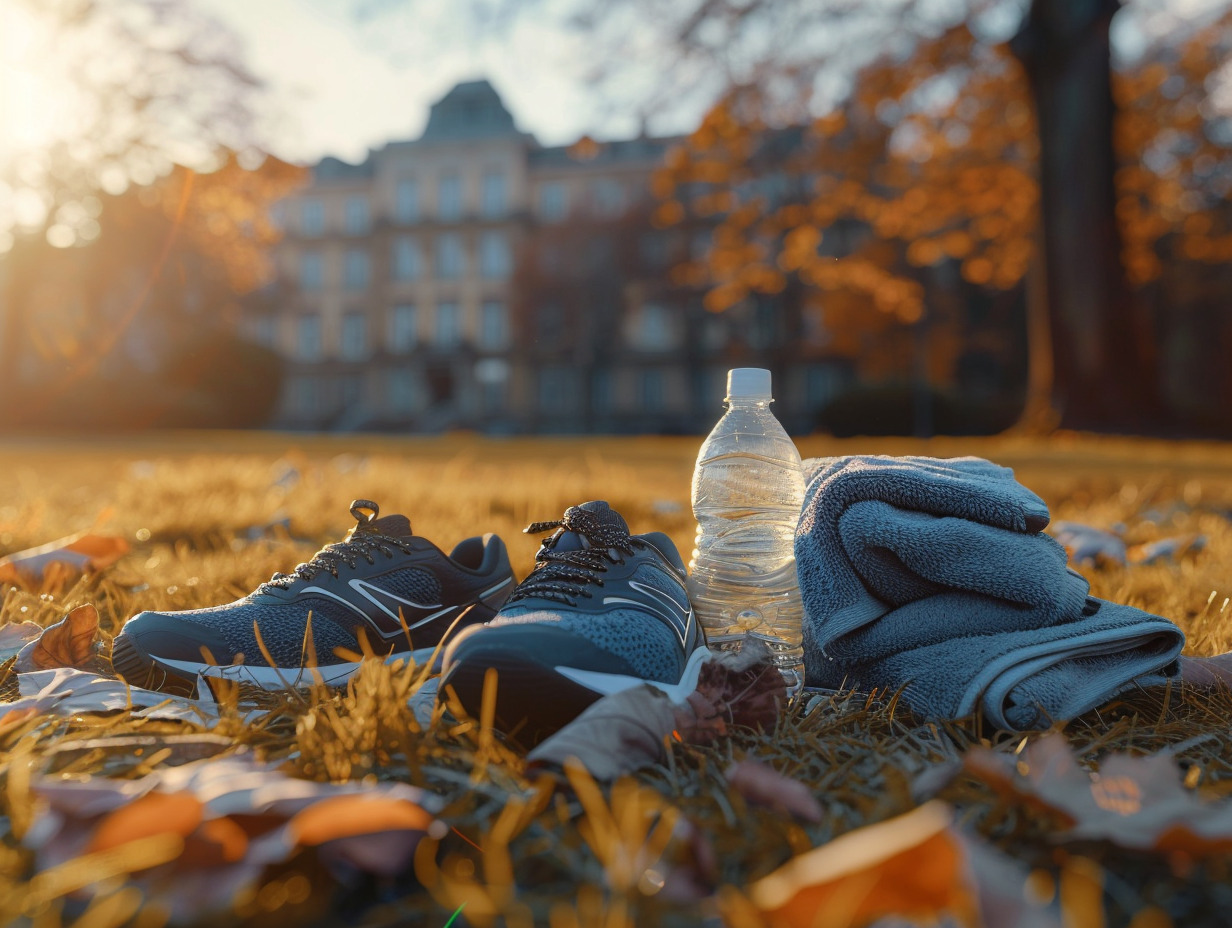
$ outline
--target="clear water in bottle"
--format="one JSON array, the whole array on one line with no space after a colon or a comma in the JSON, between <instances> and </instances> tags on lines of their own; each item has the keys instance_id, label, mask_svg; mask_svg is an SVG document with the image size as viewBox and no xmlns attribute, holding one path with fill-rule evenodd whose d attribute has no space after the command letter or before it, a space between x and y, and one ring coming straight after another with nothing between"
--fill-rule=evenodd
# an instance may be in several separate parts
<instances>
[{"instance_id":1,"label":"clear water in bottle","mask_svg":"<svg viewBox=\"0 0 1232 928\"><path fill-rule=\"evenodd\" d=\"M692 484L692 503L698 529L687 581L691 600L712 649L739 649L750 636L768 644L793 695L803 686L802 605L793 552L794 535L803 502L804 482L799 451L769 408L772 401L769 370L742 368L729 372L727 410L700 448Z\"/></svg>"}]
</instances>

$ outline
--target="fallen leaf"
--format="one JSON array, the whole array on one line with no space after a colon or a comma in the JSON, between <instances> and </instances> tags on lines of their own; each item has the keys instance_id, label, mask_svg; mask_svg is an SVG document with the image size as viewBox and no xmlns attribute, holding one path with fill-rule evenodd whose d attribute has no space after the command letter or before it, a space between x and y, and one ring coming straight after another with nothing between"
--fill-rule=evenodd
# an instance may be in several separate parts
<instances>
[{"instance_id":1,"label":"fallen leaf","mask_svg":"<svg viewBox=\"0 0 1232 928\"><path fill-rule=\"evenodd\" d=\"M696 689L686 697L694 718L678 718L678 730L683 740L698 743L705 743L727 733L731 726L754 729L773 729L786 700L786 689L782 675L772 662L769 648L754 638L738 652L722 652L702 665Z\"/></svg>"},{"instance_id":2,"label":"fallen leaf","mask_svg":"<svg viewBox=\"0 0 1232 928\"><path fill-rule=\"evenodd\" d=\"M1166 754L1147 755L1113 754L1102 759L1097 773L1089 773L1080 767L1063 736L1052 734L1031 742L1018 758L983 749L969 752L964 762L966 771L991 786L1007 800L1050 812L1068 826L1058 838L1106 840L1128 849L1184 854L1194 859L1232 853L1232 805L1205 802L1184 787L1181 772L1174 760Z\"/></svg>"},{"instance_id":3,"label":"fallen leaf","mask_svg":"<svg viewBox=\"0 0 1232 928\"><path fill-rule=\"evenodd\" d=\"M818 823L823 819L823 810L806 785L781 773L766 763L745 759L732 764L725 773L728 783L749 802L774 808L807 822Z\"/></svg>"},{"instance_id":4,"label":"fallen leaf","mask_svg":"<svg viewBox=\"0 0 1232 928\"><path fill-rule=\"evenodd\" d=\"M727 733L731 727L772 728L787 697L784 681L764 645L758 642L739 652L706 652L697 666L696 687L687 690L687 680L669 693L653 685L635 686L605 697L590 706L569 724L535 747L526 757L532 766L552 765L562 767L569 758L577 758L594 778L608 781L662 760L667 738L703 745Z\"/></svg>"},{"instance_id":5,"label":"fallen leaf","mask_svg":"<svg viewBox=\"0 0 1232 928\"><path fill-rule=\"evenodd\" d=\"M281 866L302 846L314 847L319 861L342 881L362 872L391 877L407 870L424 833L440 839L447 829L430 814L442 804L434 795L403 783L317 782L288 775L277 764L258 761L245 753L159 768L134 779L37 775L31 779L30 792L38 798L36 817L23 838L23 845L34 852L35 874L90 865L110 852L124 857L151 840L173 839L174 847L151 865L138 855L126 870L133 886L165 908L171 924L199 924L206 915L230 911L237 899L258 889L268 868ZM86 894L97 892L89 881L80 884Z\"/></svg>"},{"instance_id":6,"label":"fallen leaf","mask_svg":"<svg viewBox=\"0 0 1232 928\"><path fill-rule=\"evenodd\" d=\"M1058 521L1051 524L1049 531L1066 549L1071 563L1097 565L1104 562L1125 566L1127 553L1125 542L1117 535L1111 532L1073 521Z\"/></svg>"},{"instance_id":7,"label":"fallen leaf","mask_svg":"<svg viewBox=\"0 0 1232 928\"><path fill-rule=\"evenodd\" d=\"M186 838L196 830L203 820L203 805L197 798L186 793L150 792L106 815L96 827L85 849L87 853L109 850L138 839L170 833Z\"/></svg>"},{"instance_id":8,"label":"fallen leaf","mask_svg":"<svg viewBox=\"0 0 1232 928\"><path fill-rule=\"evenodd\" d=\"M692 718L691 711L672 702L666 694L650 686L637 686L606 697L592 704L570 723L535 747L526 757L532 767L547 765L562 767L569 758L577 758L597 780L612 780L658 761L663 755L663 742L676 728L678 717Z\"/></svg>"},{"instance_id":9,"label":"fallen leaf","mask_svg":"<svg viewBox=\"0 0 1232 928\"><path fill-rule=\"evenodd\" d=\"M1127 556L1130 563L1138 565L1149 565L1169 561L1176 561L1189 554L1203 550L1206 544L1205 536L1193 534L1166 538L1151 542L1134 546L1128 549Z\"/></svg>"},{"instance_id":10,"label":"fallen leaf","mask_svg":"<svg viewBox=\"0 0 1232 928\"><path fill-rule=\"evenodd\" d=\"M65 618L43 630L37 639L28 643L18 654L15 669L20 673L64 667L81 667L86 664L95 656L99 642L99 614L92 604L85 604L72 609Z\"/></svg>"},{"instance_id":11,"label":"fallen leaf","mask_svg":"<svg viewBox=\"0 0 1232 928\"><path fill-rule=\"evenodd\" d=\"M290 819L288 829L291 839L302 846L313 846L337 839L390 831L413 831L426 832L434 820L432 815L417 805L406 800L352 795L321 799Z\"/></svg>"},{"instance_id":12,"label":"fallen leaf","mask_svg":"<svg viewBox=\"0 0 1232 928\"><path fill-rule=\"evenodd\" d=\"M932 802L896 818L852 831L796 858L752 885L748 898L772 928L860 928L887 917L935 922L945 915L971 928L980 924L974 891L967 871L963 844L950 829L951 812L943 803Z\"/></svg>"},{"instance_id":13,"label":"fallen leaf","mask_svg":"<svg viewBox=\"0 0 1232 928\"><path fill-rule=\"evenodd\" d=\"M0 581L29 585L40 585L50 580L62 585L63 581L80 574L102 570L112 565L130 550L125 538L82 533L54 541L38 547L17 552L0 559Z\"/></svg>"}]
</instances>

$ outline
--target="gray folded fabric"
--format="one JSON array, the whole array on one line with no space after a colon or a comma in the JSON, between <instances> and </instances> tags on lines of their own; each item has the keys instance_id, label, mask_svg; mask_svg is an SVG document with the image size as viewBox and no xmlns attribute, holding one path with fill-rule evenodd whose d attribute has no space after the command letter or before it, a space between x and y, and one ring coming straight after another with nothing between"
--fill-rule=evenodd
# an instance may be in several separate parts
<instances>
[{"instance_id":1,"label":"gray folded fabric","mask_svg":"<svg viewBox=\"0 0 1232 928\"><path fill-rule=\"evenodd\" d=\"M794 546L804 605L804 642L807 683L814 686L900 689L911 706L929 718L956 718L981 709L986 719L1001 728L1027 730L1081 714L1135 685L1159 682L1176 673L1184 633L1164 618L1090 597L1088 581L1067 566L1064 548L1042 532L1050 517L1045 502L1014 479L1012 471L978 458L941 459L872 456L806 460L807 492Z\"/></svg>"}]
</instances>

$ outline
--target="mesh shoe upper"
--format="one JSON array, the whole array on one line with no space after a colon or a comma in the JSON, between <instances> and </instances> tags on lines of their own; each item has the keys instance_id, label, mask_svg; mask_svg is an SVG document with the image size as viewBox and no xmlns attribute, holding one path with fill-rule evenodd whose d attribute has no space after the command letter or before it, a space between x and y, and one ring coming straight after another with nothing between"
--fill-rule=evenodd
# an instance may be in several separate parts
<instances>
[{"instance_id":1,"label":"mesh shoe upper","mask_svg":"<svg viewBox=\"0 0 1232 928\"><path fill-rule=\"evenodd\" d=\"M639 677L664 683L678 680L689 655L704 641L686 595L684 565L672 541L661 533L630 535L624 519L601 500L570 508L561 521L530 525L528 533L554 528L558 530L542 543L535 570L516 590L487 628L537 625L571 632L622 661Z\"/></svg>"},{"instance_id":2,"label":"mesh shoe upper","mask_svg":"<svg viewBox=\"0 0 1232 928\"><path fill-rule=\"evenodd\" d=\"M467 555L459 560L412 533L409 521L403 516L380 517L376 503L357 501L352 508L358 523L343 542L329 545L287 574L279 574L247 596L227 605L197 610L140 613L128 621L115 641L118 654L134 651L154 661L178 661L269 666L261 651L262 643L277 667L300 668L315 651L315 664L323 666L352 659L336 651L395 653L435 646L459 614L470 604L484 602L489 608L482 617L490 616L513 588L513 576L503 543L496 536L467 540L454 549ZM306 639L311 614L311 643Z\"/></svg>"}]
</instances>

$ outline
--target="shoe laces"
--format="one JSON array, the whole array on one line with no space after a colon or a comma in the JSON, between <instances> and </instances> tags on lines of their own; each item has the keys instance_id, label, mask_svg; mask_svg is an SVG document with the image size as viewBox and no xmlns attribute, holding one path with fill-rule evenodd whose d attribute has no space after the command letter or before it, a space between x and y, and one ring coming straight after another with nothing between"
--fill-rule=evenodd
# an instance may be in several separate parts
<instances>
[{"instance_id":1,"label":"shoe laces","mask_svg":"<svg viewBox=\"0 0 1232 928\"><path fill-rule=\"evenodd\" d=\"M600 574L606 572L609 564L624 564L623 555L633 555L633 543L627 531L620 527L603 522L592 512L575 506L568 508L560 520L536 522L523 529L525 534L538 534L555 529L554 534L542 540L534 570L511 594L506 603L534 596L576 606L578 596L592 598L591 584L602 587L604 582ZM571 533L585 540L587 546L558 550L558 542L567 533Z\"/></svg>"},{"instance_id":2,"label":"shoe laces","mask_svg":"<svg viewBox=\"0 0 1232 928\"><path fill-rule=\"evenodd\" d=\"M394 557L394 549L410 554L412 548L405 539L388 535L372 528L371 524L380 513L377 504L367 500L357 500L352 504L351 512L358 522L345 540L327 545L311 557L309 561L300 564L287 573L278 572L259 588L258 592L270 589L287 589L299 580L310 580L324 571L337 579L341 565L354 569L361 559L371 565L376 563L375 555L380 554L388 558Z\"/></svg>"}]
</instances>

